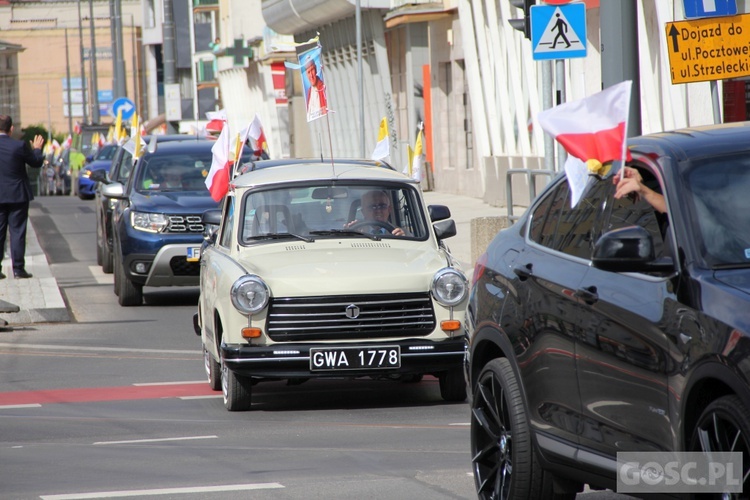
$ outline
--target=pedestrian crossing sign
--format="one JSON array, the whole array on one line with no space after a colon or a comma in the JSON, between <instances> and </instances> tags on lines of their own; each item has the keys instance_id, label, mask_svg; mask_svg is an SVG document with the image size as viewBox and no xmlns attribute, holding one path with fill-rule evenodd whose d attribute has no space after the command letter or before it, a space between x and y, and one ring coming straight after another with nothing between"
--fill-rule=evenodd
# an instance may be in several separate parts
<instances>
[{"instance_id":1,"label":"pedestrian crossing sign","mask_svg":"<svg viewBox=\"0 0 750 500\"><path fill-rule=\"evenodd\" d=\"M534 60L564 59L569 58L586 57L587 53L586 42L586 5L581 1L560 5L535 5L530 8L531 28L531 38Z\"/></svg>"}]
</instances>

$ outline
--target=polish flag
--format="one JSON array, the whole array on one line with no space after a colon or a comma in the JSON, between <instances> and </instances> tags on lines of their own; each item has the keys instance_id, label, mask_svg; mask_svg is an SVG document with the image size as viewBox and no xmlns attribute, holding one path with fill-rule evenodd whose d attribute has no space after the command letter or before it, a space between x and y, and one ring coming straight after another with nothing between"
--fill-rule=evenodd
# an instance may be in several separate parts
<instances>
[{"instance_id":1,"label":"polish flag","mask_svg":"<svg viewBox=\"0 0 750 500\"><path fill-rule=\"evenodd\" d=\"M229 131L229 127L224 127L212 148L212 162L210 170L205 180L205 184L209 191L213 200L218 202L228 193L231 162L229 160L230 140Z\"/></svg>"},{"instance_id":2,"label":"polish flag","mask_svg":"<svg viewBox=\"0 0 750 500\"><path fill-rule=\"evenodd\" d=\"M554 137L565 149L568 153L586 163L591 173L599 173L600 166L614 160L631 159L626 147L626 136L630 104L632 81L628 80L612 86L602 91L580 100L562 104L541 112L536 116L542 129Z\"/></svg>"},{"instance_id":3,"label":"polish flag","mask_svg":"<svg viewBox=\"0 0 750 500\"><path fill-rule=\"evenodd\" d=\"M253 139L255 143L254 150L254 154L260 157L264 151L267 151L267 142L260 119L258 114L256 114L249 127L248 136Z\"/></svg>"}]
</instances>

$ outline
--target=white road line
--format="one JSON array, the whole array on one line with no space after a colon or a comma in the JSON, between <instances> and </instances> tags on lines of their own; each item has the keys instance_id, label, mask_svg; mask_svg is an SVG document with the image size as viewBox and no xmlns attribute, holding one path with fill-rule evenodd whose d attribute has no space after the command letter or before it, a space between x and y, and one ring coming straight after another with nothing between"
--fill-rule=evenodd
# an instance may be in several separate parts
<instances>
[{"instance_id":1,"label":"white road line","mask_svg":"<svg viewBox=\"0 0 750 500\"><path fill-rule=\"evenodd\" d=\"M216 439L219 437L215 435L211 435L209 436L190 436L170 438L145 439L139 440L116 441L98 442L94 442L93 445L101 445L124 444L149 443L157 442L178 441L187 440L210 439Z\"/></svg>"},{"instance_id":2,"label":"white road line","mask_svg":"<svg viewBox=\"0 0 750 500\"><path fill-rule=\"evenodd\" d=\"M219 395L215 395L193 396L186 396L180 397L177 399L184 400L189 400L210 399L214 399L223 398L223 394L217 394Z\"/></svg>"},{"instance_id":3,"label":"white road line","mask_svg":"<svg viewBox=\"0 0 750 500\"><path fill-rule=\"evenodd\" d=\"M37 408L43 406L40 404L20 404L16 405L0 405L0 409L9 409L28 408Z\"/></svg>"},{"instance_id":4,"label":"white road line","mask_svg":"<svg viewBox=\"0 0 750 500\"><path fill-rule=\"evenodd\" d=\"M105 274L102 270L100 266L88 266L89 270L98 284L113 284L114 281L113 274Z\"/></svg>"},{"instance_id":5,"label":"white road line","mask_svg":"<svg viewBox=\"0 0 750 500\"><path fill-rule=\"evenodd\" d=\"M6 349L11 348L16 349L63 350L90 351L115 352L127 352L150 353L194 354L201 354L201 349L189 350L175 350L153 349L138 349L110 347L92 347L82 346L60 345L27 344L5 343L0 343L0 349Z\"/></svg>"},{"instance_id":6,"label":"white road line","mask_svg":"<svg viewBox=\"0 0 750 500\"><path fill-rule=\"evenodd\" d=\"M467 422L468 423L451 423L448 425L453 426L468 426L471 424Z\"/></svg>"},{"instance_id":7,"label":"white road line","mask_svg":"<svg viewBox=\"0 0 750 500\"><path fill-rule=\"evenodd\" d=\"M189 494L200 493L208 493L230 491L245 491L254 490L286 488L278 483L256 483L254 484L242 484L218 486L196 487L169 488L145 490L132 490L101 492L48 495L39 496L43 500L76 500L89 499L133 497L151 495Z\"/></svg>"},{"instance_id":8,"label":"white road line","mask_svg":"<svg viewBox=\"0 0 750 500\"><path fill-rule=\"evenodd\" d=\"M179 381L163 382L141 383L137 383L131 385L135 386L159 386L176 385L193 384L206 383L205 379L200 380L192 381Z\"/></svg>"}]
</instances>

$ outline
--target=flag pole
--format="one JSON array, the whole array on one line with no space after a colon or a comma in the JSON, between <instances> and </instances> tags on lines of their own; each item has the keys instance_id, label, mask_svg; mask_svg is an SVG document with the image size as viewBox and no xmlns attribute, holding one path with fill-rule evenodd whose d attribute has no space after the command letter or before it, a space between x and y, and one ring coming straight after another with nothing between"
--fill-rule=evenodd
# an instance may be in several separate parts
<instances>
[{"instance_id":1,"label":"flag pole","mask_svg":"<svg viewBox=\"0 0 750 500\"><path fill-rule=\"evenodd\" d=\"M625 165L626 159L627 141L627 137L629 124L630 110L632 98L632 80L628 80L628 112L625 117L624 127L624 133L622 145L621 159L620 180L624 180Z\"/></svg>"},{"instance_id":2,"label":"flag pole","mask_svg":"<svg viewBox=\"0 0 750 500\"><path fill-rule=\"evenodd\" d=\"M331 132L329 116L329 112L326 112L326 116L325 114L328 129L329 137L330 161L331 160L332 173L335 177L335 168L333 156L332 141L331 136Z\"/></svg>"}]
</instances>

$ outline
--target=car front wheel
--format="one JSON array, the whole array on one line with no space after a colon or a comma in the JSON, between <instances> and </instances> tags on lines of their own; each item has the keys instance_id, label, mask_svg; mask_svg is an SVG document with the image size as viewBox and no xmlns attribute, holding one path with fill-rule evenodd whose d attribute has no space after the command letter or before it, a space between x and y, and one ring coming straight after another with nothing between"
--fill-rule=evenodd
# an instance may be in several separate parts
<instances>
[{"instance_id":1,"label":"car front wheel","mask_svg":"<svg viewBox=\"0 0 750 500\"><path fill-rule=\"evenodd\" d=\"M141 305L143 301L143 294L142 290L143 286L132 282L127 276L124 269L124 265L121 258L118 258L115 264L119 273L117 281L117 287L116 291L118 296L118 301L120 305L124 307Z\"/></svg>"},{"instance_id":2,"label":"car front wheel","mask_svg":"<svg viewBox=\"0 0 750 500\"><path fill-rule=\"evenodd\" d=\"M543 482L543 472L537 463L530 431L518 383L509 361L503 357L491 361L482 369L475 387L471 404L471 455L476 489L480 499L501 499L544 498L539 490Z\"/></svg>"},{"instance_id":3,"label":"car front wheel","mask_svg":"<svg viewBox=\"0 0 750 500\"><path fill-rule=\"evenodd\" d=\"M719 398L708 405L701 414L692 432L689 450L698 451L708 454L714 452L736 452L742 454L742 465L743 469L739 475L744 481L742 491L750 491L748 483L748 476L750 476L750 413L738 396L728 395ZM740 495L738 496L726 494L719 497L724 498L745 498Z\"/></svg>"},{"instance_id":4,"label":"car front wheel","mask_svg":"<svg viewBox=\"0 0 750 500\"><path fill-rule=\"evenodd\" d=\"M439 374L438 378L441 396L445 401L460 402L465 401L466 397L466 383L462 367L458 367Z\"/></svg>"},{"instance_id":5,"label":"car front wheel","mask_svg":"<svg viewBox=\"0 0 750 500\"><path fill-rule=\"evenodd\" d=\"M221 366L221 377L223 397L225 408L230 411L245 411L250 409L252 396L252 385L250 379L243 377L237 375L227 367L223 360Z\"/></svg>"}]
</instances>

